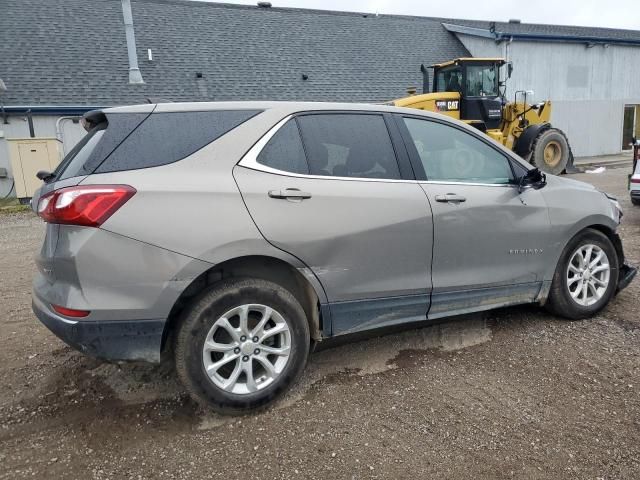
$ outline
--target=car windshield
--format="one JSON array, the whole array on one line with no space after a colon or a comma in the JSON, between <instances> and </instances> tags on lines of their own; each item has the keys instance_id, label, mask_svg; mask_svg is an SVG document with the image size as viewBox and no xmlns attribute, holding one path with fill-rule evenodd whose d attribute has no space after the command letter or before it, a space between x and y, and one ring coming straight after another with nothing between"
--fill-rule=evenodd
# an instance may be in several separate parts
<instances>
[{"instance_id":1,"label":"car windshield","mask_svg":"<svg viewBox=\"0 0 640 480\"><path fill-rule=\"evenodd\" d=\"M498 88L498 80L497 69L495 65L482 65L478 66L467 66L466 86L467 96L487 96L494 97L499 95Z\"/></svg>"}]
</instances>

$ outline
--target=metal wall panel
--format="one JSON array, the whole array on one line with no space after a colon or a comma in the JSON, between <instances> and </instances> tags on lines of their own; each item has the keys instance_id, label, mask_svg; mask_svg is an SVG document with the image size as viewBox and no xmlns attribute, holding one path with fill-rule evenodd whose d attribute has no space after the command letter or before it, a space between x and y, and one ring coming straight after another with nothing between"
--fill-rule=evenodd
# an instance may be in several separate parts
<instances>
[{"instance_id":1,"label":"metal wall panel","mask_svg":"<svg viewBox=\"0 0 640 480\"><path fill-rule=\"evenodd\" d=\"M625 104L640 104L640 47L595 45L589 48L584 44L549 42L517 42L497 44L492 40L459 34L458 37L472 55L478 57L495 56L506 57L513 62L514 70L507 89L507 98L512 101L515 90L534 90L533 101L551 100L553 104L552 123L567 133L575 156L587 156L615 154L621 152L623 108Z\"/></svg>"}]
</instances>

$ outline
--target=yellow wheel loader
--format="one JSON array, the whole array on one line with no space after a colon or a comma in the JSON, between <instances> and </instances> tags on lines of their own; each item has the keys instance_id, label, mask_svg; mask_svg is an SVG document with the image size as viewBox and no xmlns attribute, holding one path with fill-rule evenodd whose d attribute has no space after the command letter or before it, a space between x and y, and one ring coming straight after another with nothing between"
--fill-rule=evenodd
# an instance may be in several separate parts
<instances>
[{"instance_id":1,"label":"yellow wheel loader","mask_svg":"<svg viewBox=\"0 0 640 480\"><path fill-rule=\"evenodd\" d=\"M430 66L434 70L432 92L416 95L411 90L409 96L388 102L399 107L407 107L436 112L461 120L477 128L516 153L542 171L553 174L559 174L569 169L573 169L573 156L566 135L560 130L550 124L551 104L549 100L536 104L529 104L526 97L533 93L529 91L515 91L513 102L508 102L501 91L506 86L506 80L500 80L500 73L503 66L507 67L506 79L511 76L512 64L507 62L502 58L459 58L447 62ZM422 67L426 85L428 85L426 69Z\"/></svg>"}]
</instances>

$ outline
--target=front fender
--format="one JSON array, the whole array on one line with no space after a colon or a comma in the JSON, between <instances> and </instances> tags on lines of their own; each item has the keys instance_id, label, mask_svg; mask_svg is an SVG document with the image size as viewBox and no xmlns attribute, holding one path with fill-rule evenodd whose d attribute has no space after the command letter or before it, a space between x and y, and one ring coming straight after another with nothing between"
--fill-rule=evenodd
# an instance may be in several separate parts
<instances>
[{"instance_id":1,"label":"front fender","mask_svg":"<svg viewBox=\"0 0 640 480\"><path fill-rule=\"evenodd\" d=\"M604 195L589 184L559 177L547 175L547 186L540 190L548 207L551 230L551 238L548 244L554 254L551 258L552 263L548 267L544 279L550 281L553 277L557 263L563 250L572 238L581 231L588 228L604 229L614 234L618 226L617 215L612 204Z\"/></svg>"}]
</instances>

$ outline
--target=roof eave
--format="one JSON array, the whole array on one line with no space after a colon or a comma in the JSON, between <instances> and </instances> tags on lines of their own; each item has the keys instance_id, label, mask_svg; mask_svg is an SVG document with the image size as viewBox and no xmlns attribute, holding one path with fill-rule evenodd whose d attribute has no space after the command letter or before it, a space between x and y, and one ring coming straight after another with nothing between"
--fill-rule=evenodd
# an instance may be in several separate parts
<instances>
[{"instance_id":1,"label":"roof eave","mask_svg":"<svg viewBox=\"0 0 640 480\"><path fill-rule=\"evenodd\" d=\"M455 33L490 39L498 42L516 40L546 42L556 42L577 43L592 44L615 45L640 46L640 40L636 40L594 36L584 36L530 33L514 33L494 31L487 29L444 23L443 27L449 31Z\"/></svg>"},{"instance_id":2,"label":"roof eave","mask_svg":"<svg viewBox=\"0 0 640 480\"><path fill-rule=\"evenodd\" d=\"M33 115L68 115L72 116L77 115L82 115L87 112L93 110L99 110L110 107L105 105L99 106L75 105L11 105L7 106L4 106L4 111L9 114L12 113L16 114L25 113L30 110Z\"/></svg>"}]
</instances>

